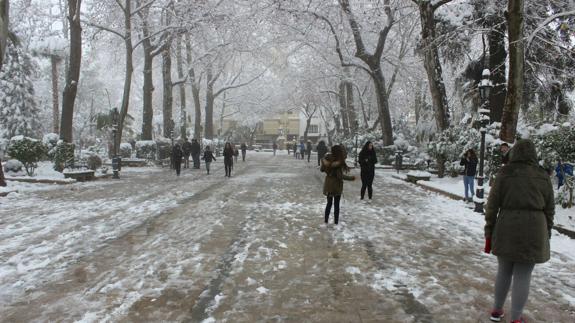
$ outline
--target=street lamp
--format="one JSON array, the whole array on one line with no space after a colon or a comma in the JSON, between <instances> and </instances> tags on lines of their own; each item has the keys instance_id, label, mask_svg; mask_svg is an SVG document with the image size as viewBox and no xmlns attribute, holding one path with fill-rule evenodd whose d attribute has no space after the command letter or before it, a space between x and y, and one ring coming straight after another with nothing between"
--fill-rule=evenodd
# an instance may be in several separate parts
<instances>
[{"instance_id":1,"label":"street lamp","mask_svg":"<svg viewBox=\"0 0 575 323\"><path fill-rule=\"evenodd\" d=\"M119 114L118 110L119 109L115 108L111 111L113 142L112 166L113 172L113 179L119 179L119 172L121 169L121 159L118 155L118 140L117 136L118 134Z\"/></svg>"},{"instance_id":2,"label":"street lamp","mask_svg":"<svg viewBox=\"0 0 575 323\"><path fill-rule=\"evenodd\" d=\"M355 158L354 163L354 167L357 168L358 162L358 151L357 153L358 145L358 131L359 125L357 120L355 120L355 147L354 152Z\"/></svg>"},{"instance_id":3,"label":"street lamp","mask_svg":"<svg viewBox=\"0 0 575 323\"><path fill-rule=\"evenodd\" d=\"M490 80L490 73L489 69L484 69L482 73L482 79L479 84L479 90L482 101L482 105L479 110L481 129L480 127L481 136L479 170L475 201L475 212L482 213L484 212L484 202L485 204L484 195L484 175L485 143L485 137L490 118L490 93L493 86L492 82Z\"/></svg>"}]
</instances>

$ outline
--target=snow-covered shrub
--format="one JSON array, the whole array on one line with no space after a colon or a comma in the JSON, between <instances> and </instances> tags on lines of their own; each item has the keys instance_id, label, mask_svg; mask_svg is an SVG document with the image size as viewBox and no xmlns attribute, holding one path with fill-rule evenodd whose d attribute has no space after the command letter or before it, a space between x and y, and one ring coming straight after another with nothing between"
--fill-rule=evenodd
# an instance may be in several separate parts
<instances>
[{"instance_id":1,"label":"snow-covered shrub","mask_svg":"<svg viewBox=\"0 0 575 323\"><path fill-rule=\"evenodd\" d=\"M460 162L458 161L449 161L447 162L446 163L446 169L445 169L447 173L450 177L457 177L464 172L464 167L460 165Z\"/></svg>"},{"instance_id":2,"label":"snow-covered shrub","mask_svg":"<svg viewBox=\"0 0 575 323\"><path fill-rule=\"evenodd\" d=\"M548 124L545 124L534 130L534 134L531 138L534 142L536 146L542 166L547 169L554 168L558 160L560 159L565 162L575 163L575 128L570 123L566 123L559 126L552 126Z\"/></svg>"},{"instance_id":3,"label":"snow-covered shrub","mask_svg":"<svg viewBox=\"0 0 575 323\"><path fill-rule=\"evenodd\" d=\"M154 160L156 159L157 153L157 146L155 141L137 141L136 144L136 157L141 159Z\"/></svg>"},{"instance_id":4,"label":"snow-covered shrub","mask_svg":"<svg viewBox=\"0 0 575 323\"><path fill-rule=\"evenodd\" d=\"M87 167L92 170L95 170L101 167L102 165L102 160L98 155L94 154L89 156L88 156L86 160Z\"/></svg>"},{"instance_id":5,"label":"snow-covered shrub","mask_svg":"<svg viewBox=\"0 0 575 323\"><path fill-rule=\"evenodd\" d=\"M56 147L54 158L54 169L59 172L62 172L68 164L72 163L74 159L74 151L75 147L74 144L63 142L65 141L59 141Z\"/></svg>"},{"instance_id":6,"label":"snow-covered shrub","mask_svg":"<svg viewBox=\"0 0 575 323\"><path fill-rule=\"evenodd\" d=\"M123 158L131 158L132 154L132 145L129 143L121 143L120 146L120 156Z\"/></svg>"},{"instance_id":7,"label":"snow-covered shrub","mask_svg":"<svg viewBox=\"0 0 575 323\"><path fill-rule=\"evenodd\" d=\"M24 167L23 163L15 159L11 159L7 161L6 160L4 167L4 172L9 173L16 173L21 172L23 167Z\"/></svg>"},{"instance_id":8,"label":"snow-covered shrub","mask_svg":"<svg viewBox=\"0 0 575 323\"><path fill-rule=\"evenodd\" d=\"M456 162L460 159L464 152L470 149L478 150L481 136L478 130L464 126L453 126L437 134L433 141L429 141L427 153L437 161L438 173L439 177L443 177L446 169L446 163Z\"/></svg>"},{"instance_id":9,"label":"snow-covered shrub","mask_svg":"<svg viewBox=\"0 0 575 323\"><path fill-rule=\"evenodd\" d=\"M38 161L40 161L46 152L46 148L42 142L38 140L25 137L19 136L12 139L10 145L8 149L8 153L11 157L16 159L23 163L25 169L28 176L33 176Z\"/></svg>"},{"instance_id":10,"label":"snow-covered shrub","mask_svg":"<svg viewBox=\"0 0 575 323\"><path fill-rule=\"evenodd\" d=\"M59 135L54 133L48 133L43 136L42 141L46 148L46 153L49 160L53 160L57 144L59 140Z\"/></svg>"}]
</instances>

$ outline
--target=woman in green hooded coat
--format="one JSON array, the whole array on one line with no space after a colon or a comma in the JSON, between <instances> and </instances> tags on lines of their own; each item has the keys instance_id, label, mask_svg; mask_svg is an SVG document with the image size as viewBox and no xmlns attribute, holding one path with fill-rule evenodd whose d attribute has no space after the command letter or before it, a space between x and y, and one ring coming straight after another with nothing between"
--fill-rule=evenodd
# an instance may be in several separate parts
<instances>
[{"instance_id":1,"label":"woman in green hooded coat","mask_svg":"<svg viewBox=\"0 0 575 323\"><path fill-rule=\"evenodd\" d=\"M550 258L550 239L554 216L554 194L550 178L543 168L538 165L535 145L530 140L519 140L510 152L509 164L501 168L490 191L485 216L485 236L486 240L485 249L486 253L492 252L498 258L498 270L495 286L494 308L491 314L491 320L498 322L503 316L503 304L513 280L511 315L512 322L524 322L521 315L528 296L531 274L535 264L547 262Z\"/></svg>"}]
</instances>

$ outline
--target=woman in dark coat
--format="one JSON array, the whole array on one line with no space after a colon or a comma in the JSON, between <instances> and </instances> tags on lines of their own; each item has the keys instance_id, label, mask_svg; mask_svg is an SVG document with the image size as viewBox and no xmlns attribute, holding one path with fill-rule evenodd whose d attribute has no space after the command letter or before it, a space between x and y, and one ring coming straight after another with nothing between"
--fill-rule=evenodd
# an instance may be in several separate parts
<instances>
[{"instance_id":1,"label":"woman in dark coat","mask_svg":"<svg viewBox=\"0 0 575 323\"><path fill-rule=\"evenodd\" d=\"M361 199L363 200L365 195L366 187L368 192L368 197L371 201L373 192L372 186L375 174L375 166L377 162L376 152L375 151L372 143L368 141L363 147L358 156L358 160L360 164L361 170L361 178L362 182L361 195Z\"/></svg>"},{"instance_id":2,"label":"woman in dark coat","mask_svg":"<svg viewBox=\"0 0 575 323\"><path fill-rule=\"evenodd\" d=\"M172 150L171 155L174 167L176 171L177 176L180 176L182 160L184 154L182 150L180 145L177 143L173 146Z\"/></svg>"},{"instance_id":3,"label":"woman in dark coat","mask_svg":"<svg viewBox=\"0 0 575 323\"><path fill-rule=\"evenodd\" d=\"M464 173L465 201L472 201L474 194L474 182L477 168L478 160L476 154L473 149L468 149L465 153L460 162L460 165L465 167Z\"/></svg>"},{"instance_id":4,"label":"woman in dark coat","mask_svg":"<svg viewBox=\"0 0 575 323\"><path fill-rule=\"evenodd\" d=\"M513 283L512 291L511 322L522 322L521 315L528 296L531 274L536 263L544 263L550 259L550 244L551 230L553 226L555 208L553 190L550 178L543 168L538 166L535 145L530 140L519 140L510 151L509 164L501 168L490 191L485 216L486 223L485 228L485 253L492 252L498 258L498 270L495 286L494 306L491 317L492 321L500 321L503 316L502 308L511 283Z\"/></svg>"},{"instance_id":5,"label":"woman in dark coat","mask_svg":"<svg viewBox=\"0 0 575 323\"><path fill-rule=\"evenodd\" d=\"M308 141L306 144L306 152L308 164L310 161L310 159L312 151L312 145L311 141Z\"/></svg>"},{"instance_id":6,"label":"woman in dark coat","mask_svg":"<svg viewBox=\"0 0 575 323\"><path fill-rule=\"evenodd\" d=\"M231 173L233 166L233 161L235 154L234 150L230 142L226 142L223 153L224 158L225 174L226 177L231 177Z\"/></svg>"},{"instance_id":7,"label":"woman in dark coat","mask_svg":"<svg viewBox=\"0 0 575 323\"><path fill-rule=\"evenodd\" d=\"M337 226L339 218L339 206L343 189L343 180L355 180L355 176L349 176L345 174L349 172L349 168L346 164L345 161L347 157L347 153L343 147L339 145L334 145L331 150L331 154L329 154L322 160L321 171L326 173L326 175L323 190L324 195L327 197L327 202L325 210L325 223L327 224L329 219L329 215L331 211L332 203L334 206L334 222Z\"/></svg>"}]
</instances>

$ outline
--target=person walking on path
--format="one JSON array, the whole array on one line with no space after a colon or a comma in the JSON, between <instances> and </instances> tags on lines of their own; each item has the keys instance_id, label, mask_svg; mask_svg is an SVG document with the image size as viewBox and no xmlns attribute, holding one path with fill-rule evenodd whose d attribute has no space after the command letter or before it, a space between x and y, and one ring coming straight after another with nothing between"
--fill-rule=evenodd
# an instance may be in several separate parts
<instances>
[{"instance_id":1,"label":"person walking on path","mask_svg":"<svg viewBox=\"0 0 575 323\"><path fill-rule=\"evenodd\" d=\"M172 156L173 165L176 171L176 175L180 177L182 159L184 154L179 144L177 143L172 147L171 158Z\"/></svg>"},{"instance_id":2,"label":"person walking on path","mask_svg":"<svg viewBox=\"0 0 575 323\"><path fill-rule=\"evenodd\" d=\"M224 158L225 174L226 177L231 177L231 173L233 166L233 159L235 155L234 150L234 149L229 141L225 145L223 153Z\"/></svg>"},{"instance_id":3,"label":"person walking on path","mask_svg":"<svg viewBox=\"0 0 575 323\"><path fill-rule=\"evenodd\" d=\"M377 162L376 152L375 151L372 143L369 140L363 147L358 156L359 161L361 169L361 179L362 183L361 192L361 199L364 199L366 188L368 192L368 197L371 201L373 193L372 186L375 174L375 166Z\"/></svg>"},{"instance_id":4,"label":"person walking on path","mask_svg":"<svg viewBox=\"0 0 575 323\"><path fill-rule=\"evenodd\" d=\"M305 144L303 140L300 142L299 149L300 153L300 157L303 161L305 158L305 147L306 149Z\"/></svg>"},{"instance_id":5,"label":"person walking on path","mask_svg":"<svg viewBox=\"0 0 575 323\"><path fill-rule=\"evenodd\" d=\"M511 322L524 322L521 315L528 298L531 276L535 264L547 262L550 258L550 246L551 230L553 226L555 209L552 183L547 173L538 164L535 146L531 140L519 140L510 151L509 164L501 168L491 189L488 200L485 216L485 253L492 253L497 256L498 266L497 276L495 281L494 302L490 320L498 322L504 317L503 306L508 292L512 283L511 310Z\"/></svg>"},{"instance_id":6,"label":"person walking on path","mask_svg":"<svg viewBox=\"0 0 575 323\"><path fill-rule=\"evenodd\" d=\"M192 149L192 145L188 139L186 138L182 146L182 150L184 155L184 168L189 168L189 160L191 153Z\"/></svg>"},{"instance_id":7,"label":"person walking on path","mask_svg":"<svg viewBox=\"0 0 575 323\"><path fill-rule=\"evenodd\" d=\"M238 161L239 156L239 152L238 148L234 146L233 149L234 162L237 163Z\"/></svg>"},{"instance_id":8,"label":"person walking on path","mask_svg":"<svg viewBox=\"0 0 575 323\"><path fill-rule=\"evenodd\" d=\"M272 146L273 150L273 155L276 156L276 153L278 146L276 142L273 142Z\"/></svg>"},{"instance_id":9,"label":"person walking on path","mask_svg":"<svg viewBox=\"0 0 575 323\"><path fill-rule=\"evenodd\" d=\"M210 173L210 165L212 161L216 161L216 159L210 149L210 146L206 146L204 150L204 154L203 158L205 163L205 165L207 172L208 176Z\"/></svg>"},{"instance_id":10,"label":"person walking on path","mask_svg":"<svg viewBox=\"0 0 575 323\"><path fill-rule=\"evenodd\" d=\"M294 140L293 144L292 148L293 146L294 155L295 159L299 159L299 151L298 146L295 140Z\"/></svg>"},{"instance_id":11,"label":"person walking on path","mask_svg":"<svg viewBox=\"0 0 575 323\"><path fill-rule=\"evenodd\" d=\"M323 140L320 140L316 148L318 156L318 166L320 166L320 163L323 158L324 158L328 151L328 148Z\"/></svg>"},{"instance_id":12,"label":"person walking on path","mask_svg":"<svg viewBox=\"0 0 575 323\"><path fill-rule=\"evenodd\" d=\"M312 145L311 141L308 141L306 145L306 152L308 164L310 161L311 154L312 150Z\"/></svg>"},{"instance_id":13,"label":"person walking on path","mask_svg":"<svg viewBox=\"0 0 575 323\"><path fill-rule=\"evenodd\" d=\"M242 161L245 162L246 155L247 151L247 145L244 143L241 144Z\"/></svg>"},{"instance_id":14,"label":"person walking on path","mask_svg":"<svg viewBox=\"0 0 575 323\"><path fill-rule=\"evenodd\" d=\"M465 200L470 202L473 200L474 192L474 180L476 173L478 161L476 154L473 149L468 149L465 153L460 162L460 165L465 167L464 171L464 175L463 180L464 178L465 196Z\"/></svg>"},{"instance_id":15,"label":"person walking on path","mask_svg":"<svg viewBox=\"0 0 575 323\"><path fill-rule=\"evenodd\" d=\"M325 209L325 222L327 225L333 203L334 209L334 222L337 226L339 219L339 209L341 197L343 190L343 181L348 180L352 181L355 180L355 176L348 176L349 168L346 164L345 161L347 157L347 153L343 147L339 145L334 145L331 150L331 154L326 155L324 159L322 159L321 171L326 173L323 190L324 195L327 197L327 203Z\"/></svg>"},{"instance_id":16,"label":"person walking on path","mask_svg":"<svg viewBox=\"0 0 575 323\"><path fill-rule=\"evenodd\" d=\"M201 147L197 139L193 139L191 145L191 153L193 161L193 165L194 169L199 169L200 167L200 161Z\"/></svg>"}]
</instances>

